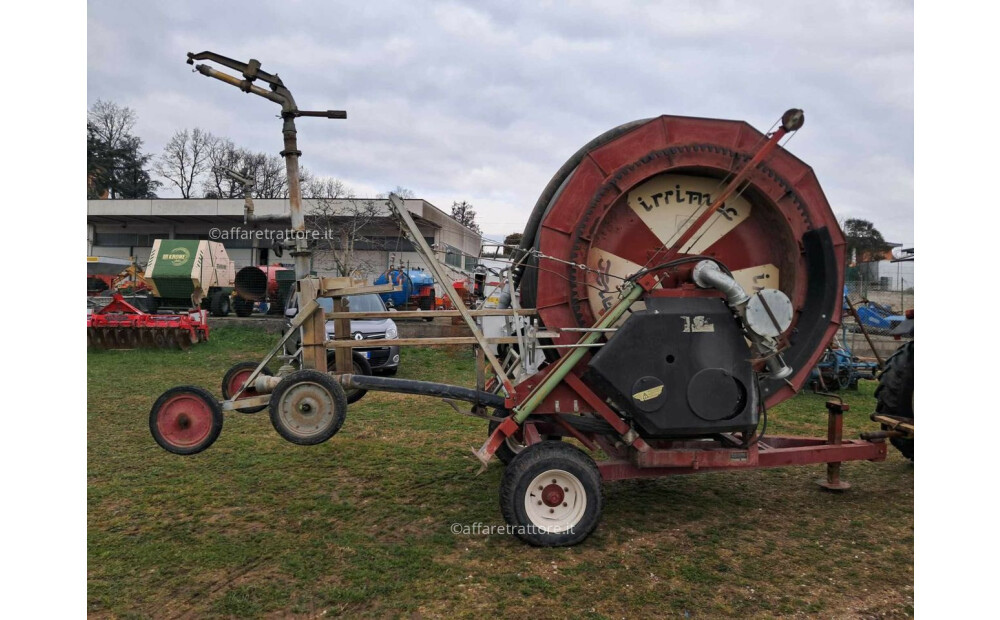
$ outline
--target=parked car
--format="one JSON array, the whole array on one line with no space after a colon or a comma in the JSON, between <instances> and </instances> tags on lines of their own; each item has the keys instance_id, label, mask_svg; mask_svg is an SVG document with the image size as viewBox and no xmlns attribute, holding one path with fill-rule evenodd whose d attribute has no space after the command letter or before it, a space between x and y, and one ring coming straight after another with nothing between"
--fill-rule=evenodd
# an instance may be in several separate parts
<instances>
[{"instance_id":1,"label":"parked car","mask_svg":"<svg viewBox=\"0 0 1000 620\"><path fill-rule=\"evenodd\" d=\"M374 341L391 341L398 338L398 328L392 319L351 319L351 334L357 340L366 341L366 345L352 350L367 359L374 374L395 375L398 369L400 358L399 347L391 344L380 344ZM384 312L386 308L378 294L365 294L346 297L349 312ZM289 324L298 311L297 295L292 294L286 307L285 315ZM286 354L292 355L300 346L300 335L295 335L285 345ZM333 312L333 300L329 298L318 298L317 301L325 312ZM334 321L330 320L326 322L327 340L332 339L334 335ZM328 362L332 368L334 351L330 350L328 354ZM369 347L367 341L372 341Z\"/></svg>"}]
</instances>

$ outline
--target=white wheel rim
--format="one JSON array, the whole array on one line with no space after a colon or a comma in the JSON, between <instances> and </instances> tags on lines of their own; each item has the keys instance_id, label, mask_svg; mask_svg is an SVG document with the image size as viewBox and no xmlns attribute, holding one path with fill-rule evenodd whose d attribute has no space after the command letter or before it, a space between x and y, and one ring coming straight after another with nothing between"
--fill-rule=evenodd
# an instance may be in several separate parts
<instances>
[{"instance_id":1,"label":"white wheel rim","mask_svg":"<svg viewBox=\"0 0 1000 620\"><path fill-rule=\"evenodd\" d=\"M525 493L525 511L528 518L534 526L548 533L561 533L571 530L580 522L586 510L587 504L587 496L583 485L576 476L564 470L555 469L544 472L535 477L529 485Z\"/></svg>"},{"instance_id":2,"label":"white wheel rim","mask_svg":"<svg viewBox=\"0 0 1000 620\"><path fill-rule=\"evenodd\" d=\"M335 419L335 405L333 397L322 385L308 381L301 381L289 387L282 396L279 402L279 417L284 427L291 433L302 438L308 438L326 431Z\"/></svg>"}]
</instances>

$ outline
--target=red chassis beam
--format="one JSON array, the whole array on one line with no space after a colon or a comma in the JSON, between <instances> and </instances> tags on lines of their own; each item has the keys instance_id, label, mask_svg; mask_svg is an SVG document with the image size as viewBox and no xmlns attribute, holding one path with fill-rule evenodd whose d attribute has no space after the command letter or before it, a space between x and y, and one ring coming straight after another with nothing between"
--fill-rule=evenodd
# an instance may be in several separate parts
<instances>
[{"instance_id":1,"label":"red chassis beam","mask_svg":"<svg viewBox=\"0 0 1000 620\"><path fill-rule=\"evenodd\" d=\"M691 461L697 465L666 467L640 467L627 460L615 459L598 462L598 467L604 480L608 481L635 478L644 478L721 471L725 470L791 466L864 460L871 461L884 461L887 453L887 444L881 441L846 440L838 444L828 444L824 439L799 437L769 437L750 450L728 449L701 450L701 459ZM691 458L694 451L682 449L654 450L655 453L669 454L678 458ZM756 462L752 463L747 452L756 452ZM741 454L749 457L740 457L727 461L731 456ZM702 466L700 462L715 463Z\"/></svg>"},{"instance_id":2,"label":"red chassis beam","mask_svg":"<svg viewBox=\"0 0 1000 620\"><path fill-rule=\"evenodd\" d=\"M584 436L592 444L599 446L611 458L597 463L604 481L723 471L727 470L837 463L863 460L876 462L885 460L888 446L884 441L844 440L834 444L823 438L784 436L768 436L749 448L727 447L716 441L669 441L642 451L632 448L615 446L605 438L590 433L570 432L562 425L544 420L531 420L523 425L523 439L528 445L539 442L545 435Z\"/></svg>"}]
</instances>

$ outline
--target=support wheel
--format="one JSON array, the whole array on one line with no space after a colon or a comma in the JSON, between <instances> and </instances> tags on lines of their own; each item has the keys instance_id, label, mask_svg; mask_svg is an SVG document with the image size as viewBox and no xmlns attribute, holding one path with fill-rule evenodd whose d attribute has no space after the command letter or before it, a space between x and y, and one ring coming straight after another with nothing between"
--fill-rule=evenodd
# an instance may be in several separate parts
<instances>
[{"instance_id":1,"label":"support wheel","mask_svg":"<svg viewBox=\"0 0 1000 620\"><path fill-rule=\"evenodd\" d=\"M534 546L547 547L574 545L584 540L596 528L601 516L603 502L600 473L595 462L581 450L569 444L551 441L543 441L527 447L513 459L505 471L501 482L500 507L505 520L520 539Z\"/></svg>"},{"instance_id":2,"label":"support wheel","mask_svg":"<svg viewBox=\"0 0 1000 620\"><path fill-rule=\"evenodd\" d=\"M244 299L240 297L236 297L233 301L233 307L235 314L239 317L247 317L251 316L255 302L251 300Z\"/></svg>"},{"instance_id":3,"label":"support wheel","mask_svg":"<svg viewBox=\"0 0 1000 620\"><path fill-rule=\"evenodd\" d=\"M179 386L167 391L157 399L150 412L149 423L151 433L155 441L164 449L175 454L190 455L200 452L211 446L221 433L223 422L223 412L215 397L205 389L193 386Z\"/></svg>"},{"instance_id":4,"label":"support wheel","mask_svg":"<svg viewBox=\"0 0 1000 620\"><path fill-rule=\"evenodd\" d=\"M352 352L353 374L371 376L372 370L369 362L361 353ZM366 389L351 388L344 390L349 405L358 401L368 393ZM327 359L327 368L328 372L336 372L336 361L335 352L329 351Z\"/></svg>"},{"instance_id":5,"label":"support wheel","mask_svg":"<svg viewBox=\"0 0 1000 620\"><path fill-rule=\"evenodd\" d=\"M228 315L230 310L230 296L222 291L219 291L212 295L210 305L210 311L213 316L220 317L224 317Z\"/></svg>"},{"instance_id":6,"label":"support wheel","mask_svg":"<svg viewBox=\"0 0 1000 620\"><path fill-rule=\"evenodd\" d=\"M879 384L874 393L877 413L908 418L914 418L914 343L911 341L898 348L886 362L885 368L879 376ZM891 443L908 459L914 460L914 438L890 438Z\"/></svg>"},{"instance_id":7,"label":"support wheel","mask_svg":"<svg viewBox=\"0 0 1000 620\"><path fill-rule=\"evenodd\" d=\"M327 374L314 370L299 370L285 377L272 392L269 406L271 422L278 434L291 443L302 445L315 445L325 441L337 433L345 420L348 402L343 388Z\"/></svg>"},{"instance_id":8,"label":"support wheel","mask_svg":"<svg viewBox=\"0 0 1000 620\"><path fill-rule=\"evenodd\" d=\"M520 431L506 438L504 442L497 449L494 454L504 465L509 465L512 460L525 449L526 445L523 441L523 436ZM491 436L494 431L501 422L489 421L487 437ZM554 441L561 441L562 437L554 435L543 436L543 440ZM501 416L508 412L499 409L494 411L493 416Z\"/></svg>"},{"instance_id":9,"label":"support wheel","mask_svg":"<svg viewBox=\"0 0 1000 620\"><path fill-rule=\"evenodd\" d=\"M229 400L242 386L259 364L255 362L240 362L231 367L225 374L222 380L222 393L225 400ZM265 409L267 405L257 406L237 409L237 411L247 414L256 413ZM261 396L252 386L241 392L240 399ZM274 374L266 367L261 370L262 375L272 376Z\"/></svg>"}]
</instances>

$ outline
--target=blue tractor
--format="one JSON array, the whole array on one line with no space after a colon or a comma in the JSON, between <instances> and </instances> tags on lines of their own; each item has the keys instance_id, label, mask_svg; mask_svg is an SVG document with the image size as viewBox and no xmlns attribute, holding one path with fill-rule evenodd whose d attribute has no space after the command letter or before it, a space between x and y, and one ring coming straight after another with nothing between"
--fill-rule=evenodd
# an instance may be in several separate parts
<instances>
[{"instance_id":1,"label":"blue tractor","mask_svg":"<svg viewBox=\"0 0 1000 620\"><path fill-rule=\"evenodd\" d=\"M430 273L419 269L390 268L375 279L374 285L387 284L399 286L401 290L389 293L380 294L386 306L391 309L404 310L415 309L429 311L435 308L435 297L434 280Z\"/></svg>"},{"instance_id":2,"label":"blue tractor","mask_svg":"<svg viewBox=\"0 0 1000 620\"><path fill-rule=\"evenodd\" d=\"M905 316L897 313L888 305L864 299L854 305L857 319L861 325L870 330L875 330L881 333L887 333L891 331L905 320ZM845 285L843 311L850 312L847 287Z\"/></svg>"}]
</instances>

